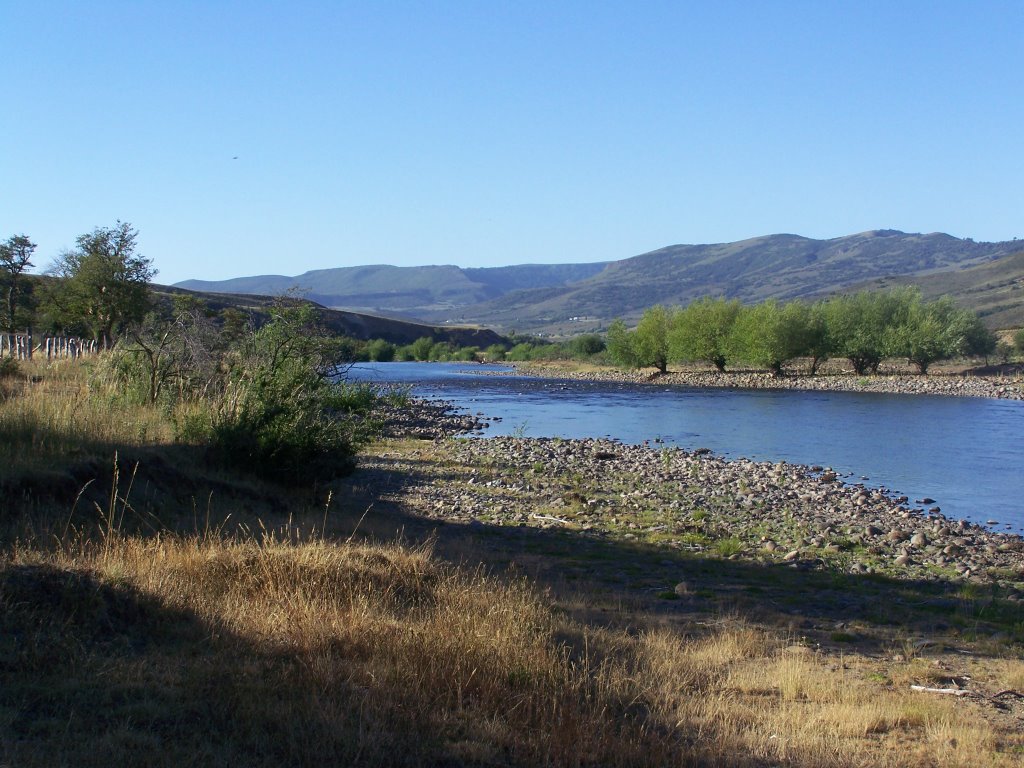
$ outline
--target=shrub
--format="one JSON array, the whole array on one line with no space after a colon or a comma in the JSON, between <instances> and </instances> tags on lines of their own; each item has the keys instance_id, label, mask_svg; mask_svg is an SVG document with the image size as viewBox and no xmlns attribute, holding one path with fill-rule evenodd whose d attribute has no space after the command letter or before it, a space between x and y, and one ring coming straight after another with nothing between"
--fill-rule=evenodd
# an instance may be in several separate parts
<instances>
[{"instance_id":1,"label":"shrub","mask_svg":"<svg viewBox=\"0 0 1024 768\"><path fill-rule=\"evenodd\" d=\"M20 367L17 360L12 357L0 357L0 379L16 377L20 372Z\"/></svg>"},{"instance_id":2,"label":"shrub","mask_svg":"<svg viewBox=\"0 0 1024 768\"><path fill-rule=\"evenodd\" d=\"M228 381L211 423L211 452L216 460L227 465L235 465L279 482L298 484L327 480L351 470L356 449L372 436L375 426L367 415L380 397L375 387L336 380L336 341L317 334L311 324L312 316L305 308L284 314L257 332L231 363Z\"/></svg>"}]
</instances>

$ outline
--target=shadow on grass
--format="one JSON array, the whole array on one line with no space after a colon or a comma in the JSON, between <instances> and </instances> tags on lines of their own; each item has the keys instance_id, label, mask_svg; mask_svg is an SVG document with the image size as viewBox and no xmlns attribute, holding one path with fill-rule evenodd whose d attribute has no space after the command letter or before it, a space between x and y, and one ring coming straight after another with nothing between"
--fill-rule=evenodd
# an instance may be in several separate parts
<instances>
[{"instance_id":1,"label":"shadow on grass","mask_svg":"<svg viewBox=\"0 0 1024 768\"><path fill-rule=\"evenodd\" d=\"M382 739L367 738L359 692L345 689L326 691L301 654L267 644L248 641L185 610L172 608L130 586L102 580L92 573L43 565L6 566L0 574L0 764L26 766L196 765L307 766L355 764L362 754L368 764L418 764L435 748L435 739L416 717ZM377 741L399 751L385 755L373 749Z\"/></svg>"},{"instance_id":2,"label":"shadow on grass","mask_svg":"<svg viewBox=\"0 0 1024 768\"><path fill-rule=\"evenodd\" d=\"M462 523L417 516L396 503L363 527L382 539L400 533L411 541L436 540L437 553L456 562L482 562L494 568L524 571L563 598L567 606L580 602L573 597L586 594L594 605L630 601L629 622L641 615L684 625L724 616L740 617L766 627L786 630L796 639L838 649L853 648L865 653L912 652L925 648L941 650L944 645L970 644L1003 654L1024 648L1024 605L1005 599L995 587L947 579L903 579L874 574L853 574L829 568L823 561L812 559L789 563L740 557L730 559L597 533L553 527L495 525L478 521ZM402 471L353 476L354 484L367 480L362 493L402 495L432 481L457 479L459 475L428 460L404 458L398 463ZM573 608L576 618L586 621L609 621L602 609L590 610L585 606Z\"/></svg>"}]
</instances>

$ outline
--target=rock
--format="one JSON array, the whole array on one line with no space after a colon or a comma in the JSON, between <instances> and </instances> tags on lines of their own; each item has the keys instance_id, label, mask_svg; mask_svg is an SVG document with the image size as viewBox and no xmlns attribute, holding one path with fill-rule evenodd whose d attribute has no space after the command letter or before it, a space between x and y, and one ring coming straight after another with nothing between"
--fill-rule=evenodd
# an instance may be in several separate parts
<instances>
[{"instance_id":1,"label":"rock","mask_svg":"<svg viewBox=\"0 0 1024 768\"><path fill-rule=\"evenodd\" d=\"M911 559L909 555L904 553L895 558L894 563L898 566L904 566L910 563Z\"/></svg>"},{"instance_id":2,"label":"rock","mask_svg":"<svg viewBox=\"0 0 1024 768\"><path fill-rule=\"evenodd\" d=\"M914 534L910 541L913 546L918 547L924 547L929 543L927 538L924 533L919 532Z\"/></svg>"},{"instance_id":3,"label":"rock","mask_svg":"<svg viewBox=\"0 0 1024 768\"><path fill-rule=\"evenodd\" d=\"M799 558L800 554L800 550L792 550L786 554L782 559L787 562L791 562Z\"/></svg>"}]
</instances>

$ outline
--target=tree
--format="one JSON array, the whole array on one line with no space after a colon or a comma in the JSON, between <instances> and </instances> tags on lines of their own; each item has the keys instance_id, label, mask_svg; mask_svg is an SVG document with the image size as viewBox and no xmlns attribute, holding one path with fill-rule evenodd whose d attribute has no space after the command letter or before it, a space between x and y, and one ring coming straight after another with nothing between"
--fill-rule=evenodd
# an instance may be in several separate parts
<instances>
[{"instance_id":1,"label":"tree","mask_svg":"<svg viewBox=\"0 0 1024 768\"><path fill-rule=\"evenodd\" d=\"M1020 329L1014 334L1013 338L1013 342L1014 346L1019 354L1024 354L1024 329Z\"/></svg>"},{"instance_id":2,"label":"tree","mask_svg":"<svg viewBox=\"0 0 1024 768\"><path fill-rule=\"evenodd\" d=\"M367 354L370 361L381 362L389 362L394 360L396 351L395 345L383 339L373 339L367 345Z\"/></svg>"},{"instance_id":3,"label":"tree","mask_svg":"<svg viewBox=\"0 0 1024 768\"><path fill-rule=\"evenodd\" d=\"M666 373L669 354L669 334L673 321L674 312L661 305L655 305L644 312L635 331L635 349L637 357L638 367L653 366L662 374Z\"/></svg>"},{"instance_id":4,"label":"tree","mask_svg":"<svg viewBox=\"0 0 1024 768\"><path fill-rule=\"evenodd\" d=\"M434 340L430 337L420 337L410 345L410 350L414 360L421 361L429 361L431 351L434 345Z\"/></svg>"},{"instance_id":5,"label":"tree","mask_svg":"<svg viewBox=\"0 0 1024 768\"><path fill-rule=\"evenodd\" d=\"M636 368L641 367L636 349L635 332L628 331L622 319L616 319L609 326L607 336L607 350L610 358L617 365L628 368Z\"/></svg>"},{"instance_id":6,"label":"tree","mask_svg":"<svg viewBox=\"0 0 1024 768\"><path fill-rule=\"evenodd\" d=\"M22 273L29 267L34 266L30 260L37 245L32 243L26 235L12 235L6 242L0 244L0 276L6 291L6 309L5 326L8 331L12 332L16 330L16 313L18 298L23 290L21 278Z\"/></svg>"},{"instance_id":7,"label":"tree","mask_svg":"<svg viewBox=\"0 0 1024 768\"><path fill-rule=\"evenodd\" d=\"M51 268L50 272L61 279L52 298L60 321L64 325L84 324L103 347L108 348L126 324L143 320L150 306L149 282L156 273L149 260L136 253L137 230L119 221L113 228L96 228L93 232L77 237L77 249L63 253Z\"/></svg>"},{"instance_id":8,"label":"tree","mask_svg":"<svg viewBox=\"0 0 1024 768\"><path fill-rule=\"evenodd\" d=\"M568 350L571 355L578 358L586 358L604 351L605 349L605 342L598 334L585 334L577 337L570 340L567 345Z\"/></svg>"},{"instance_id":9,"label":"tree","mask_svg":"<svg viewBox=\"0 0 1024 768\"><path fill-rule=\"evenodd\" d=\"M978 332L976 315L968 310L958 308L950 297L944 296L932 301L926 302L921 299L920 292L907 294L908 302L901 306L896 321L886 329L891 355L905 357L918 367L920 373L925 374L933 362L969 353L972 341L983 346L988 341Z\"/></svg>"},{"instance_id":10,"label":"tree","mask_svg":"<svg viewBox=\"0 0 1024 768\"><path fill-rule=\"evenodd\" d=\"M805 327L805 341L806 353L811 359L810 375L816 374L821 363L831 357L835 351L834 340L829 332L827 303L819 301L806 307Z\"/></svg>"},{"instance_id":11,"label":"tree","mask_svg":"<svg viewBox=\"0 0 1024 768\"><path fill-rule=\"evenodd\" d=\"M876 373L879 365L889 352L886 330L895 323L897 318L912 299L915 290L903 288L884 292L862 291L852 295L835 297L826 303L825 312L829 337L835 354L849 359L857 374Z\"/></svg>"},{"instance_id":12,"label":"tree","mask_svg":"<svg viewBox=\"0 0 1024 768\"><path fill-rule=\"evenodd\" d=\"M727 342L734 323L740 311L740 304L738 300L727 301L723 298L714 299L707 297L690 304L676 314L669 335L669 350L672 359L688 362L704 360L713 364L718 371L724 372L727 360Z\"/></svg>"},{"instance_id":13,"label":"tree","mask_svg":"<svg viewBox=\"0 0 1024 768\"><path fill-rule=\"evenodd\" d=\"M786 362L806 353L806 305L796 301L782 305L773 299L757 305L743 308L734 324L729 346L736 356L753 364L768 368L774 376L779 376Z\"/></svg>"}]
</instances>

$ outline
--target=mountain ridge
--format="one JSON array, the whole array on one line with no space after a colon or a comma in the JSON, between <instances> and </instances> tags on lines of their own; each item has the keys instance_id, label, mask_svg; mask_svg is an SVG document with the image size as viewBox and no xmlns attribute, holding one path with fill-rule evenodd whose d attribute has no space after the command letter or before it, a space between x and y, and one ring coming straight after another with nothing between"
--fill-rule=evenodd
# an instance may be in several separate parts
<instances>
[{"instance_id":1,"label":"mountain ridge","mask_svg":"<svg viewBox=\"0 0 1024 768\"><path fill-rule=\"evenodd\" d=\"M264 284L275 286L265 294L300 287L303 279L315 284L303 295L324 305L413 316L433 323L454 322L487 325L497 329L555 333L569 333L600 328L616 316L634 320L645 308L656 303L683 304L708 294L750 302L773 298L784 300L841 291L870 281L899 276L918 276L973 267L1023 250L1020 242L980 243L938 232L924 234L882 229L822 240L789 233L765 235L727 243L671 245L617 261L473 268L442 265L411 267L376 265L315 270L293 278L282 276L256 276L224 281L183 281L178 287L221 292L254 292Z\"/></svg>"}]
</instances>

